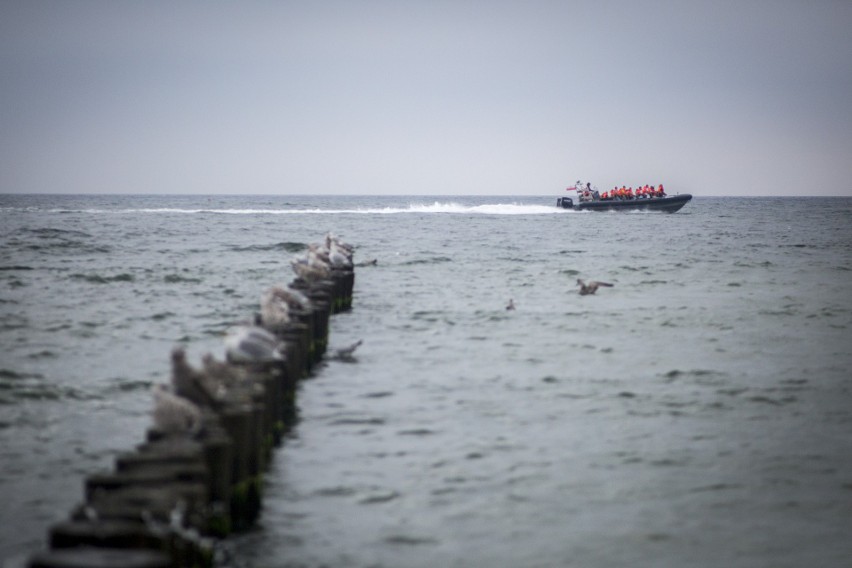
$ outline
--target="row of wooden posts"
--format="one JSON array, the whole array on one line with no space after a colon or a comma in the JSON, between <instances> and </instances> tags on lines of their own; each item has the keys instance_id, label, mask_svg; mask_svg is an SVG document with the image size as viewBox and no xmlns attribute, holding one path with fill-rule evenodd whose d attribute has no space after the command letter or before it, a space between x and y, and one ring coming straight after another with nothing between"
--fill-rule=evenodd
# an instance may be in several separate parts
<instances>
[{"instance_id":1,"label":"row of wooden posts","mask_svg":"<svg viewBox=\"0 0 852 568\"><path fill-rule=\"evenodd\" d=\"M153 428L147 432L145 443L116 457L114 470L86 477L84 501L72 511L68 519L49 528L49 550L34 554L29 560L30 568L165 568L192 567L205 568L213 566L217 541L251 526L259 516L263 491L263 475L273 450L294 420L297 384L326 353L330 314L351 310L354 271L334 269L330 278L309 283L299 278L290 283L310 298L310 308L293 312L291 322L268 329L282 341L287 354L283 361L240 369L248 378L240 389L230 390L219 406L203 410L203 429L194 436L167 436Z\"/></svg>"}]
</instances>

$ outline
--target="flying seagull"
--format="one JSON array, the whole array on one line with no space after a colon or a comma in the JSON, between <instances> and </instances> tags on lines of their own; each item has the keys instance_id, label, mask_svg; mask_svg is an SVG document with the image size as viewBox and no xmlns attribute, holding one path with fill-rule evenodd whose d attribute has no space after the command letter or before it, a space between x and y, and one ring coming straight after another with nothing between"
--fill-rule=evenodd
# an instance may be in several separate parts
<instances>
[{"instance_id":1,"label":"flying seagull","mask_svg":"<svg viewBox=\"0 0 852 568\"><path fill-rule=\"evenodd\" d=\"M577 279L577 283L580 287L579 294L582 295L589 295L593 294L597 291L598 287L613 287L613 284L599 281L591 281L587 283L581 279Z\"/></svg>"}]
</instances>

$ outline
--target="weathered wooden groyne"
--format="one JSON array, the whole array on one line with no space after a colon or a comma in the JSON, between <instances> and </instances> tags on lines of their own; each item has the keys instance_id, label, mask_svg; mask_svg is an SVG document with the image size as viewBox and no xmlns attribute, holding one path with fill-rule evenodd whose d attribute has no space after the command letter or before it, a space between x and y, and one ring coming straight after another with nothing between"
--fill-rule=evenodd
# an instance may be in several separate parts
<instances>
[{"instance_id":1,"label":"weathered wooden groyne","mask_svg":"<svg viewBox=\"0 0 852 568\"><path fill-rule=\"evenodd\" d=\"M156 386L153 424L140 445L116 457L113 470L87 476L82 500L66 520L49 527L48 550L34 554L28 561L31 568L144 568L213 567L217 542L233 533L250 527L260 514L263 491L263 476L271 454L295 419L297 384L322 358L327 349L330 315L351 309L354 280L352 248L329 234L323 243L310 246L304 257L291 261L297 277L286 286L272 287L262 293L259 312L247 323L231 330L227 339L225 361L206 354L199 368L190 365L182 348L173 350L171 384Z\"/></svg>"}]
</instances>

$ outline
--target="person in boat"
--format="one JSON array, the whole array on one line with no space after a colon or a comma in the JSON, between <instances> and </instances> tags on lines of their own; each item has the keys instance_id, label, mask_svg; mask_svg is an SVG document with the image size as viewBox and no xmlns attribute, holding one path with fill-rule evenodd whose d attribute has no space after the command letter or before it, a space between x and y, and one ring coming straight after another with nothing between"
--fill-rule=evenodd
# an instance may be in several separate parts
<instances>
[{"instance_id":1,"label":"person in boat","mask_svg":"<svg viewBox=\"0 0 852 568\"><path fill-rule=\"evenodd\" d=\"M608 191L607 193L606 191L601 194L600 198L602 201L606 201L610 199L609 198Z\"/></svg>"},{"instance_id":2,"label":"person in boat","mask_svg":"<svg viewBox=\"0 0 852 568\"><path fill-rule=\"evenodd\" d=\"M659 186L656 192L656 196L659 197L665 197L666 195L663 186L663 184L659 184Z\"/></svg>"}]
</instances>

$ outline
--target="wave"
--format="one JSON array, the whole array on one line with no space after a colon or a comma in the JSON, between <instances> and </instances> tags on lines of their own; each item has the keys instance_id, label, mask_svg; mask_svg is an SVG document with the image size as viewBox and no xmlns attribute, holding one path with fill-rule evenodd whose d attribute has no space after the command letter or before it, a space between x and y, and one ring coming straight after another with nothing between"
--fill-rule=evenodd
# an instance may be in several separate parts
<instances>
[{"instance_id":1,"label":"wave","mask_svg":"<svg viewBox=\"0 0 852 568\"><path fill-rule=\"evenodd\" d=\"M184 214L188 215L203 214L228 215L319 215L362 214L375 215L390 214L470 214L493 215L527 215L562 214L568 211L551 206L510 203L467 205L455 202L436 202L429 204L419 204L413 203L400 207L360 207L345 209L305 208L271 209L233 209L211 208L135 208L113 209L51 209L46 212L53 213L116 214Z\"/></svg>"}]
</instances>

